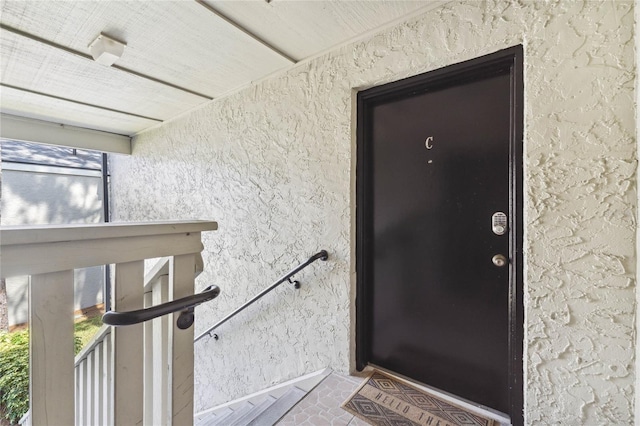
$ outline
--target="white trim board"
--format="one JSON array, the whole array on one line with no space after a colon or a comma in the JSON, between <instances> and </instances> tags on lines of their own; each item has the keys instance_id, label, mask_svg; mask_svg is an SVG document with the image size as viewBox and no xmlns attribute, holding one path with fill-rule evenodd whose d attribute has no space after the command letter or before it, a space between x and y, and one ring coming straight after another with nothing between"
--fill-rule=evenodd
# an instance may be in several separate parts
<instances>
[{"instance_id":1,"label":"white trim board","mask_svg":"<svg viewBox=\"0 0 640 426\"><path fill-rule=\"evenodd\" d=\"M105 152L131 155L131 138L127 136L95 130L87 129L63 124L4 114L0 114L0 137L8 139L30 142L37 142L46 144Z\"/></svg>"}]
</instances>

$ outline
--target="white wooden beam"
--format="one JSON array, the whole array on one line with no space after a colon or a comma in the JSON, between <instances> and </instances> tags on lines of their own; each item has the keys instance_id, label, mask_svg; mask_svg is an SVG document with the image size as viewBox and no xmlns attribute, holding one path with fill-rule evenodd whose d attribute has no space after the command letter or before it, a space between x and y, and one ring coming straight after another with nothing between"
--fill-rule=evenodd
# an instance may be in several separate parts
<instances>
[{"instance_id":1,"label":"white wooden beam","mask_svg":"<svg viewBox=\"0 0 640 426\"><path fill-rule=\"evenodd\" d=\"M131 138L127 136L55 123L23 117L5 114L0 114L0 137L15 140L41 143L53 145L123 154L131 154Z\"/></svg>"},{"instance_id":2,"label":"white wooden beam","mask_svg":"<svg viewBox=\"0 0 640 426\"><path fill-rule=\"evenodd\" d=\"M93 413L92 424L97 425L101 424L104 413L105 399L106 395L104 393L104 386L102 382L104 375L104 345L101 341L95 348L91 356L93 357L94 361L93 391L94 399L93 404L94 408Z\"/></svg>"},{"instance_id":3,"label":"white wooden beam","mask_svg":"<svg viewBox=\"0 0 640 426\"><path fill-rule=\"evenodd\" d=\"M170 392L169 385L171 371L169 362L171 335L173 327L170 321L172 316L166 315L145 323L145 415L144 424L151 426L166 426L171 424L169 420L171 412L169 401ZM149 306L158 305L169 301L169 288L168 263L162 262L167 265L167 275L160 276L144 287L153 289L150 293L146 293L145 297L149 296Z\"/></svg>"},{"instance_id":4,"label":"white wooden beam","mask_svg":"<svg viewBox=\"0 0 640 426\"><path fill-rule=\"evenodd\" d=\"M74 289L73 270L43 274L30 277L29 296L30 350L30 384L29 388L31 411L31 425L73 425L75 409L74 361L73 294Z\"/></svg>"},{"instance_id":5,"label":"white wooden beam","mask_svg":"<svg viewBox=\"0 0 640 426\"><path fill-rule=\"evenodd\" d=\"M154 410L153 399L154 394L159 390L154 387L155 380L153 366L153 360L157 357L153 350L153 324L161 318L157 318L143 323L144 331L144 360L143 365L144 369L143 373L144 379L144 395L143 418L143 426L153 426L153 422L150 421L153 417ZM144 299L144 307L147 308L153 306L152 296L152 292L143 289Z\"/></svg>"},{"instance_id":6,"label":"white wooden beam","mask_svg":"<svg viewBox=\"0 0 640 426\"><path fill-rule=\"evenodd\" d=\"M134 238L115 238L99 240L88 240L2 247L2 256L0 262L2 266L1 275L5 277L44 273L63 270L80 268L167 256L173 254L183 254L201 252L203 248L199 233L187 233L182 234L147 236L142 236Z\"/></svg>"},{"instance_id":7,"label":"white wooden beam","mask_svg":"<svg viewBox=\"0 0 640 426\"><path fill-rule=\"evenodd\" d=\"M1 244L3 249L10 245L31 244L50 242L60 242L86 240L96 240L114 238L172 234L199 232L217 229L217 223L212 221L186 220L181 221L133 222L116 222L92 224L42 225L18 226L4 226L0 227L2 234Z\"/></svg>"},{"instance_id":8,"label":"white wooden beam","mask_svg":"<svg viewBox=\"0 0 640 426\"><path fill-rule=\"evenodd\" d=\"M76 375L77 379L76 386L76 393L77 397L75 400L76 410L75 426L85 426L87 423L86 412L87 414L87 394L86 389L88 380L87 375L87 360L83 359L76 367Z\"/></svg>"},{"instance_id":9,"label":"white wooden beam","mask_svg":"<svg viewBox=\"0 0 640 426\"><path fill-rule=\"evenodd\" d=\"M216 222L196 221L177 222L156 222L141 224L100 224L55 226L1 227L0 249L2 253L0 260L0 275L4 277L42 273L159 257L177 254L199 253L203 249L199 232L218 229Z\"/></svg>"},{"instance_id":10,"label":"white wooden beam","mask_svg":"<svg viewBox=\"0 0 640 426\"><path fill-rule=\"evenodd\" d=\"M137 425L142 426L144 401L143 396L144 389L143 364L144 357L143 324L137 324L124 327L114 327L112 334L114 367L113 371L114 397L114 425ZM115 266L115 282L113 300L114 311L129 311L143 308L143 287L144 265L143 260L134 262L120 263Z\"/></svg>"},{"instance_id":11,"label":"white wooden beam","mask_svg":"<svg viewBox=\"0 0 640 426\"><path fill-rule=\"evenodd\" d=\"M104 340L104 353L105 355L103 361L103 394L106 396L104 400L105 404L103 411L103 416L102 421L98 424L109 425L113 424L113 410L114 396L113 373L113 364L112 341L110 333Z\"/></svg>"},{"instance_id":12,"label":"white wooden beam","mask_svg":"<svg viewBox=\"0 0 640 426\"><path fill-rule=\"evenodd\" d=\"M194 325L183 331L176 326L180 312L175 312L173 316L173 336L171 370L172 374L171 381L171 388L172 424L188 426L193 424L194 366ZM173 300L194 294L194 287L196 263L194 254L187 255L175 256L170 266L170 286L172 286Z\"/></svg>"}]
</instances>

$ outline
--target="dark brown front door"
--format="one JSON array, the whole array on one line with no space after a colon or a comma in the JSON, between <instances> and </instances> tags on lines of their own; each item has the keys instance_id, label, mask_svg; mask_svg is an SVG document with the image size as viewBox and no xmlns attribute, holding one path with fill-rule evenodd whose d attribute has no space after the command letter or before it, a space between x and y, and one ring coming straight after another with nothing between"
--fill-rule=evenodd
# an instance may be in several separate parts
<instances>
[{"instance_id":1,"label":"dark brown front door","mask_svg":"<svg viewBox=\"0 0 640 426\"><path fill-rule=\"evenodd\" d=\"M518 104L521 100L521 84L518 77L520 48L514 49L359 93L358 106L358 284L358 365L374 364L467 399L510 414L521 405L521 378L522 312L519 278L520 233L521 142ZM496 213L504 213L507 219L506 227L500 220ZM507 261L502 266L500 255Z\"/></svg>"}]
</instances>

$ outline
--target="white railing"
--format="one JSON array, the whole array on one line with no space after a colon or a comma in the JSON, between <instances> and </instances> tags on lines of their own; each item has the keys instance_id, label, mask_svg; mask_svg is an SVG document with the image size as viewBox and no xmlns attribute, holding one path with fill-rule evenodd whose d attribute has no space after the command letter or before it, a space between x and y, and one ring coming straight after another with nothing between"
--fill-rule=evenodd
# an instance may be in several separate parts
<instances>
[{"instance_id":1,"label":"white railing","mask_svg":"<svg viewBox=\"0 0 640 426\"><path fill-rule=\"evenodd\" d=\"M113 370L111 344L111 327L105 325L98 332L76 357L75 366L75 425L113 425L112 415L113 403L113 391L112 384Z\"/></svg>"},{"instance_id":2,"label":"white railing","mask_svg":"<svg viewBox=\"0 0 640 426\"><path fill-rule=\"evenodd\" d=\"M30 373L30 423L35 425L110 424L122 425L159 424L191 425L193 421L193 327L182 331L174 325L179 313L156 319L146 324L102 329L96 339L77 356L78 363L74 363L73 340L73 269L115 263L112 305L114 310L130 311L193 294L195 273L201 269L201 232L217 229L216 222L191 221L136 224L118 224L18 227L0 227L1 277L29 275ZM143 279L144 259L168 257L148 274L148 281Z\"/></svg>"}]
</instances>

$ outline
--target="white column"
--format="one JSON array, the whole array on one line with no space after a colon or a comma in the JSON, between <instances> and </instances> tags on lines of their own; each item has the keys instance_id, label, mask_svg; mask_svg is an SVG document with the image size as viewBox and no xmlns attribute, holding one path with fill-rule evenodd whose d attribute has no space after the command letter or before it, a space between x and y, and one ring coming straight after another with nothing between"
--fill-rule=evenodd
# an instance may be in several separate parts
<instances>
[{"instance_id":1,"label":"white column","mask_svg":"<svg viewBox=\"0 0 640 426\"><path fill-rule=\"evenodd\" d=\"M99 424L105 425L109 425L113 424L113 403L114 399L113 372L112 336L110 332L105 338L103 342L104 347L103 368L103 378L102 382L103 386L103 394L105 395L104 402L104 408L102 414L103 415L102 420Z\"/></svg>"},{"instance_id":2,"label":"white column","mask_svg":"<svg viewBox=\"0 0 640 426\"><path fill-rule=\"evenodd\" d=\"M144 391L143 424L146 426L154 426L152 420L154 416L154 411L153 396L159 391L155 385L156 380L154 376L153 365L153 360L157 357L153 350L153 321L146 321L143 326L144 330ZM144 295L144 307L147 308L153 306L152 298L152 294L155 290L153 285L146 287L147 291ZM148 290L151 286L151 291ZM159 423L157 426L161 426Z\"/></svg>"},{"instance_id":3,"label":"white column","mask_svg":"<svg viewBox=\"0 0 640 426\"><path fill-rule=\"evenodd\" d=\"M112 332L113 340L113 352L114 368L113 372L114 390L114 425L142 425L143 415L143 349L143 323L128 326L114 327ZM144 266L143 261L116 264L113 300L113 309L117 311L129 311L143 308L143 280Z\"/></svg>"},{"instance_id":4,"label":"white column","mask_svg":"<svg viewBox=\"0 0 640 426\"><path fill-rule=\"evenodd\" d=\"M104 359L103 361L104 353L103 351L104 347L104 343L100 342L94 348L92 356L94 360L94 369L93 384L92 382L94 399L93 404L94 408L93 413L92 424L97 425L101 424L105 402L105 396L103 390L103 385L102 381L103 379Z\"/></svg>"},{"instance_id":5,"label":"white column","mask_svg":"<svg viewBox=\"0 0 640 426\"><path fill-rule=\"evenodd\" d=\"M63 271L31 276L29 288L30 358L30 387L31 423L35 425L73 425L75 416L74 395L74 350L73 303L74 299L73 270Z\"/></svg>"},{"instance_id":6,"label":"white column","mask_svg":"<svg viewBox=\"0 0 640 426\"><path fill-rule=\"evenodd\" d=\"M186 330L177 329L176 322L180 313L173 313L172 374L171 382L172 393L172 424L178 426L188 426L193 424L193 391L194 383L193 372L194 350L193 342L194 336L194 326ZM175 256L170 268L170 284L173 288L173 300L194 294L195 266L195 254Z\"/></svg>"},{"instance_id":7,"label":"white column","mask_svg":"<svg viewBox=\"0 0 640 426\"><path fill-rule=\"evenodd\" d=\"M156 388L157 392L154 393L154 406L160 408L154 412L154 425L158 424L163 425L170 425L171 411L170 398L171 390L169 386L171 369L170 356L171 351L170 346L172 339L173 328L171 324L172 315L166 315L161 317L154 319L153 343L154 353L153 367L156 379ZM153 304L161 304L169 301L169 277L165 275L160 277L154 288L153 299Z\"/></svg>"}]
</instances>

